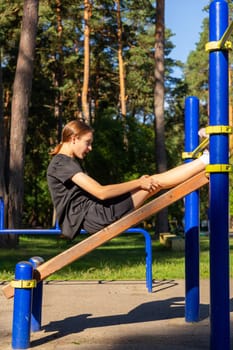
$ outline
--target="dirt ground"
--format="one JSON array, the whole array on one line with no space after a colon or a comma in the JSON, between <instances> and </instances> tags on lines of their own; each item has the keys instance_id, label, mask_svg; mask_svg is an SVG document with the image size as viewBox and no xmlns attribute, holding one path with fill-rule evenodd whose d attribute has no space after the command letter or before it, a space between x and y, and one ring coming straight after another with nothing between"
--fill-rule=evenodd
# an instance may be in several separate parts
<instances>
[{"instance_id":1,"label":"dirt ground","mask_svg":"<svg viewBox=\"0 0 233 350\"><path fill-rule=\"evenodd\" d=\"M209 280L201 281L200 286L200 321L195 323L187 323L184 318L185 312L184 308L185 282L181 280L168 280L164 281L154 281L153 286L153 292L149 294L143 281L94 281L90 282L70 281L45 282L43 288L42 330L31 334L30 349L52 350L158 350L209 349L210 334L209 315ZM13 299L7 300L1 292L0 297L0 349L5 350L11 349L12 316L13 304ZM233 327L233 302L231 302L231 327Z\"/></svg>"}]
</instances>

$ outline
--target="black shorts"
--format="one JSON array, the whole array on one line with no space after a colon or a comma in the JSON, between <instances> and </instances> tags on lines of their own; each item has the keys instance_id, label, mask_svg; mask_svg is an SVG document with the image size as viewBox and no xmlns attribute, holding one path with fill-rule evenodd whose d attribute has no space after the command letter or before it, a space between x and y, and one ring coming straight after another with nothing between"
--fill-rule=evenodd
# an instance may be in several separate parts
<instances>
[{"instance_id":1,"label":"black shorts","mask_svg":"<svg viewBox=\"0 0 233 350\"><path fill-rule=\"evenodd\" d=\"M134 209L132 198L130 193L122 195L105 201L100 201L98 202L92 201L82 224L82 228L88 232L88 233L92 234L102 229L107 226L116 221L125 215L133 211Z\"/></svg>"}]
</instances>

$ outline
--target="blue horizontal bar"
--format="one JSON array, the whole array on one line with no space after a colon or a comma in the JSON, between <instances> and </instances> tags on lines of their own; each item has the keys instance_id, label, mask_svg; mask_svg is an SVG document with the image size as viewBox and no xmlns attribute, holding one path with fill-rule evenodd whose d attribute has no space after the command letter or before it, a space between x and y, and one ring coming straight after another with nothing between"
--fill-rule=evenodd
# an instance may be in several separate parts
<instances>
[{"instance_id":1,"label":"blue horizontal bar","mask_svg":"<svg viewBox=\"0 0 233 350\"><path fill-rule=\"evenodd\" d=\"M57 235L63 233L59 226L58 221L56 221L55 227L50 229L4 229L4 202L2 197L0 197L0 234L22 234L37 235L35 234L42 235ZM130 228L123 232L128 233L140 233L144 235L145 241L146 264L146 284L148 292L152 292L152 252L151 237L148 231L141 228ZM82 234L86 234L88 232L82 229L80 232Z\"/></svg>"},{"instance_id":2,"label":"blue horizontal bar","mask_svg":"<svg viewBox=\"0 0 233 350\"><path fill-rule=\"evenodd\" d=\"M123 232L126 233L140 233L144 235L145 241L146 264L146 286L148 290L148 292L152 292L152 254L151 237L148 231L145 230L141 228L131 228ZM62 232L59 228L55 228L53 229L0 229L0 234L23 234L36 235L34 234L43 235L47 235L51 234L52 235L61 234ZM80 234L87 234L86 230L81 230Z\"/></svg>"},{"instance_id":3,"label":"blue horizontal bar","mask_svg":"<svg viewBox=\"0 0 233 350\"><path fill-rule=\"evenodd\" d=\"M59 229L0 229L0 234L61 234L62 231Z\"/></svg>"}]
</instances>

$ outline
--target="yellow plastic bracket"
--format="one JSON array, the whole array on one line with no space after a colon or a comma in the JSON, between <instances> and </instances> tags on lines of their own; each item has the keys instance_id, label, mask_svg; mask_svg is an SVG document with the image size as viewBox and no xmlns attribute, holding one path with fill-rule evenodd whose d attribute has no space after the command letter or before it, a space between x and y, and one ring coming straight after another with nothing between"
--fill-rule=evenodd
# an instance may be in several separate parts
<instances>
[{"instance_id":1,"label":"yellow plastic bracket","mask_svg":"<svg viewBox=\"0 0 233 350\"><path fill-rule=\"evenodd\" d=\"M226 125L216 125L214 126L207 126L205 129L205 130L207 134L231 134L233 131L233 127L228 125L224 126Z\"/></svg>"},{"instance_id":2,"label":"yellow plastic bracket","mask_svg":"<svg viewBox=\"0 0 233 350\"><path fill-rule=\"evenodd\" d=\"M225 41L223 44L222 40L218 40L220 41L214 41L208 42L205 46L205 51L210 52L210 51L225 50L231 50L233 46L231 41Z\"/></svg>"},{"instance_id":3,"label":"yellow plastic bracket","mask_svg":"<svg viewBox=\"0 0 233 350\"><path fill-rule=\"evenodd\" d=\"M206 173L217 173L226 172L228 173L233 171L233 166L230 164L210 164L206 166Z\"/></svg>"},{"instance_id":4,"label":"yellow plastic bracket","mask_svg":"<svg viewBox=\"0 0 233 350\"><path fill-rule=\"evenodd\" d=\"M232 42L228 40L232 34L233 32L233 20L229 26L228 26L221 39L217 41L213 41L208 43L205 45L205 49L206 51L223 50L231 50L232 48Z\"/></svg>"},{"instance_id":5,"label":"yellow plastic bracket","mask_svg":"<svg viewBox=\"0 0 233 350\"><path fill-rule=\"evenodd\" d=\"M205 138L194 151L190 152L182 152L182 159L192 159L200 157L200 156L205 148L207 147L209 143L209 139L207 138Z\"/></svg>"},{"instance_id":6,"label":"yellow plastic bracket","mask_svg":"<svg viewBox=\"0 0 233 350\"><path fill-rule=\"evenodd\" d=\"M11 281L11 286L14 288L24 289L26 288L28 289L35 288L37 284L37 281L34 279L30 280L15 280Z\"/></svg>"},{"instance_id":7,"label":"yellow plastic bracket","mask_svg":"<svg viewBox=\"0 0 233 350\"><path fill-rule=\"evenodd\" d=\"M193 154L192 156L193 152L182 152L182 158L183 160L188 159L193 159Z\"/></svg>"}]
</instances>

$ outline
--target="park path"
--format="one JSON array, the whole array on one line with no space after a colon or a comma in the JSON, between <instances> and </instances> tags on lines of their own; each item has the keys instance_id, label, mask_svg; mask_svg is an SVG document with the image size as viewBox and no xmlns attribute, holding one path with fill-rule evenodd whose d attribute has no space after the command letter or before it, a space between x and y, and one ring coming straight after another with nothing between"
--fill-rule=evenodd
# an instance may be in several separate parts
<instances>
[{"instance_id":1,"label":"park path","mask_svg":"<svg viewBox=\"0 0 233 350\"><path fill-rule=\"evenodd\" d=\"M184 319L184 292L185 284L184 280L153 281L153 293L148 293L144 281L53 281L44 283L42 322L42 330L31 334L31 349L40 350L158 350L208 349L210 336L209 321L209 280L203 280L200 284L200 321L196 323L186 323ZM7 300L1 292L0 297L1 308L0 313L0 350L11 350L11 335L13 299ZM231 296L231 327L233 327L233 290Z\"/></svg>"}]
</instances>

